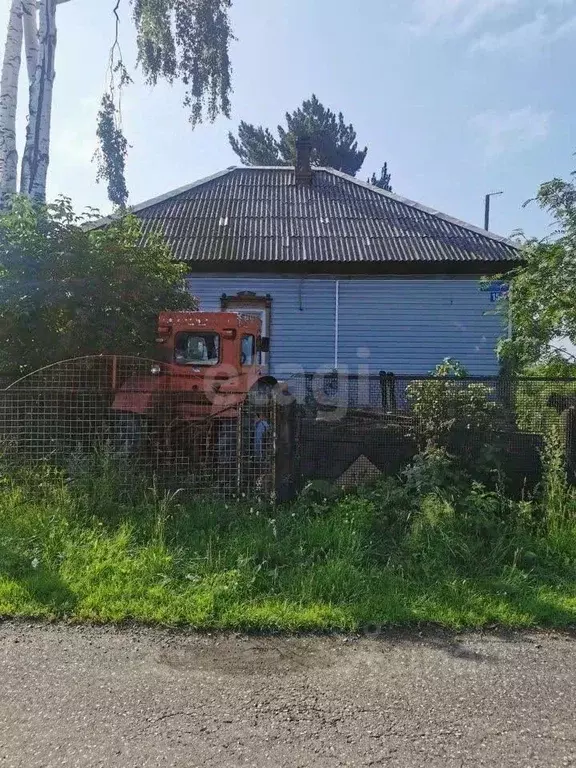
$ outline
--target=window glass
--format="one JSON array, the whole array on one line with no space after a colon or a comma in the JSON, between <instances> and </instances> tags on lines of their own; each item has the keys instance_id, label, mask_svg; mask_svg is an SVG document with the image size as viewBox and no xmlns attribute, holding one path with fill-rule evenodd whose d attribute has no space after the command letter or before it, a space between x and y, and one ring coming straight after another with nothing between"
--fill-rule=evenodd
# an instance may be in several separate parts
<instances>
[{"instance_id":1,"label":"window glass","mask_svg":"<svg viewBox=\"0 0 576 768\"><path fill-rule=\"evenodd\" d=\"M255 338L252 334L247 336L243 336L241 344L241 365L253 365L255 362Z\"/></svg>"},{"instance_id":2,"label":"window glass","mask_svg":"<svg viewBox=\"0 0 576 768\"><path fill-rule=\"evenodd\" d=\"M219 362L220 352L220 338L218 334L210 332L195 332L187 333L180 333L176 336L175 347L175 362L181 364L208 365L214 365Z\"/></svg>"}]
</instances>

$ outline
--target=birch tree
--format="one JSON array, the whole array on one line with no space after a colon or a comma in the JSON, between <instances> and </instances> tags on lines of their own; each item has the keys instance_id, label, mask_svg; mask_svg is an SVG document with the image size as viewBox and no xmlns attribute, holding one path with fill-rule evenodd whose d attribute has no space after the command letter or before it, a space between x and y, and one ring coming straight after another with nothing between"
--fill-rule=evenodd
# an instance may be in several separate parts
<instances>
[{"instance_id":1,"label":"birch tree","mask_svg":"<svg viewBox=\"0 0 576 768\"><path fill-rule=\"evenodd\" d=\"M45 200L47 174L48 168L53 85L55 78L55 66L54 62L57 38L56 25L56 5L67 0L39 0L38 7L39 20L37 34L35 35L35 14L32 7L36 0L31 0L28 6L30 11L29 38L27 42L34 47L34 39L38 40L35 63L33 47L27 49L27 58L29 73L34 69L34 74L30 81L28 123L21 171L20 188L21 194L40 200Z\"/></svg>"},{"instance_id":2,"label":"birch tree","mask_svg":"<svg viewBox=\"0 0 576 768\"><path fill-rule=\"evenodd\" d=\"M135 28L138 53L137 65L142 71L147 82L154 85L159 81L180 82L185 86L184 104L193 127L205 119L212 121L220 114L230 117L231 69L228 47L233 37L229 21L229 11L233 0L130 0L132 22ZM17 190L16 114L18 95L18 82L24 37L29 83L28 118L20 178L20 193L40 201L45 201L49 157L53 90L57 41L56 6L70 0L12 0L0 89L0 192L3 201ZM128 144L122 133L119 102L121 89L131 81L119 52L118 37L119 11L123 0L117 0L112 12L116 15L116 38L109 54L109 67L118 77L117 87L113 84L104 95L98 123L99 157L98 178L108 181L109 195L115 204L123 204L125 196L124 161Z\"/></svg>"},{"instance_id":3,"label":"birch tree","mask_svg":"<svg viewBox=\"0 0 576 768\"><path fill-rule=\"evenodd\" d=\"M23 18L25 49L29 83L33 82L36 72L36 68L39 55L40 43L38 36L37 5L37 0L22 0L24 14ZM59 2L66 2L66 0L59 0Z\"/></svg>"},{"instance_id":4,"label":"birch tree","mask_svg":"<svg viewBox=\"0 0 576 768\"><path fill-rule=\"evenodd\" d=\"M18 84L21 61L23 30L23 9L22 0L12 0L10 10L7 34L4 52L2 71L0 83L0 202L16 192L17 182L18 157L16 139L16 120L18 97Z\"/></svg>"}]
</instances>

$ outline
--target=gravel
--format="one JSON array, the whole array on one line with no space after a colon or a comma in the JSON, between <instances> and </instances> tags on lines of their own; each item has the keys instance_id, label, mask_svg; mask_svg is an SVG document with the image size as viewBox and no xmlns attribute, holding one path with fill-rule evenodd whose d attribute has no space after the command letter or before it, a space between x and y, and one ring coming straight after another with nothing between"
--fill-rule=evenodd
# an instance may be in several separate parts
<instances>
[{"instance_id":1,"label":"gravel","mask_svg":"<svg viewBox=\"0 0 576 768\"><path fill-rule=\"evenodd\" d=\"M472 766L556 767L576 764L575 694L576 686L576 640L568 634L528 634L374 633L369 637L349 637L205 635L147 628L86 627L0 622L0 766L10 768L179 766L183 767L292 766L441 766L445 768Z\"/></svg>"}]
</instances>

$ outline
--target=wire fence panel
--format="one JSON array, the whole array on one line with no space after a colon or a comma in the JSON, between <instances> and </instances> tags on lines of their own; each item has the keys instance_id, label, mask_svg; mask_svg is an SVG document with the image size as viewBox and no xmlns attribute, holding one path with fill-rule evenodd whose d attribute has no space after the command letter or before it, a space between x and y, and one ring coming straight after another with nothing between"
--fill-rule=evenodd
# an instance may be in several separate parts
<instances>
[{"instance_id":1,"label":"wire fence panel","mask_svg":"<svg viewBox=\"0 0 576 768\"><path fill-rule=\"evenodd\" d=\"M576 456L574 416L576 409L576 379L550 379L490 377L446 377L399 375L383 372L373 377L331 372L293 377L288 383L302 411L301 469L304 477L327 480L345 485L354 481L363 473L368 478L399 472L415 454L430 445L441 446L461 459L462 463L473 472L483 469L486 475L497 470L516 490L537 484L541 476L543 451L546 438L554 432L563 443L569 479L576 478Z\"/></svg>"},{"instance_id":2,"label":"wire fence panel","mask_svg":"<svg viewBox=\"0 0 576 768\"><path fill-rule=\"evenodd\" d=\"M240 380L214 381L175 370L153 361L126 357L106 356L75 359L52 365L20 379L0 391L0 451L4 462L18 467L46 463L58 466L71 479L83 473L107 471L126 489L143 476L171 489L230 498L291 499L305 480L321 479L347 486L401 471L416 454L432 444L453 452L472 473L499 471L517 489L535 485L540 479L544 442L553 432L563 445L570 480L576 479L576 379L404 376L383 372L375 377L331 372L289 377L284 387L268 385L246 391Z\"/></svg>"},{"instance_id":3,"label":"wire fence panel","mask_svg":"<svg viewBox=\"0 0 576 768\"><path fill-rule=\"evenodd\" d=\"M19 467L44 463L58 465L71 479L82 473L107 471L117 484L129 488L136 478L146 477L168 488L232 498L254 497L275 499L278 485L287 484L294 468L286 464L290 444L294 442L290 408L279 406L272 389L252 394L232 385L224 396L217 388L184 375L174 375L154 361L112 356L83 358L67 361L42 369L15 382L0 392L0 450L4 462ZM276 460L280 441L283 447L283 461Z\"/></svg>"}]
</instances>

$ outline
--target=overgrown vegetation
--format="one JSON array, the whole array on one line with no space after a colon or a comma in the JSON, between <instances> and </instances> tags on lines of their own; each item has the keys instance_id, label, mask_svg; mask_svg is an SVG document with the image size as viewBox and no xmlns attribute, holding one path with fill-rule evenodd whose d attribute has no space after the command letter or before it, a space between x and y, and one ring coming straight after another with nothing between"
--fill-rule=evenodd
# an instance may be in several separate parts
<instances>
[{"instance_id":1,"label":"overgrown vegetation","mask_svg":"<svg viewBox=\"0 0 576 768\"><path fill-rule=\"evenodd\" d=\"M527 239L523 251L524 263L505 277L512 283L508 301L500 302L500 306L507 316L511 313L513 333L512 338L503 339L498 351L511 372L521 372L527 367L549 360L551 347L557 346L557 340L564 338L576 340L576 188L574 171L570 182L557 178L541 185L534 200L540 208L551 216L553 224L553 233L542 240Z\"/></svg>"},{"instance_id":2,"label":"overgrown vegetation","mask_svg":"<svg viewBox=\"0 0 576 768\"><path fill-rule=\"evenodd\" d=\"M407 387L407 401L415 420L412 432L414 438L422 450L432 448L441 448L459 457L460 466L480 477L486 478L490 471L498 466L499 434L506 427L504 413L494 388L487 384L468 380L469 372L457 360L447 358L430 372L434 379L416 380Z\"/></svg>"},{"instance_id":3,"label":"overgrown vegetation","mask_svg":"<svg viewBox=\"0 0 576 768\"><path fill-rule=\"evenodd\" d=\"M140 222L133 216L124 216L103 229L87 229L83 226L90 217L76 215L67 198L46 206L34 204L24 198L16 198L10 211L0 214L0 371L24 374L46 364L76 356L103 353L149 356L155 346L156 318L159 311L194 308L194 302L184 283L186 268L172 260L169 251L160 236L149 234L144 239Z\"/></svg>"},{"instance_id":4,"label":"overgrown vegetation","mask_svg":"<svg viewBox=\"0 0 576 768\"><path fill-rule=\"evenodd\" d=\"M522 384L516 387L514 402L519 430L545 434L559 425L561 413L573 403L572 398L576 400L576 363L553 351L538 363L526 367Z\"/></svg>"},{"instance_id":5,"label":"overgrown vegetation","mask_svg":"<svg viewBox=\"0 0 576 768\"><path fill-rule=\"evenodd\" d=\"M499 624L507 626L570 625L576 620L576 492L566 485L559 443L548 443L546 481L535 499L514 501L471 480L442 448L431 448L419 455L401 478L389 478L356 493L329 498L311 484L296 503L281 508L201 499L189 501L134 482L128 496L111 462L102 461L97 469L76 472L72 481L51 470L4 474L0 484L0 614L102 621L132 620L208 628L311 630L354 630L389 623L434 622L451 627Z\"/></svg>"}]
</instances>

